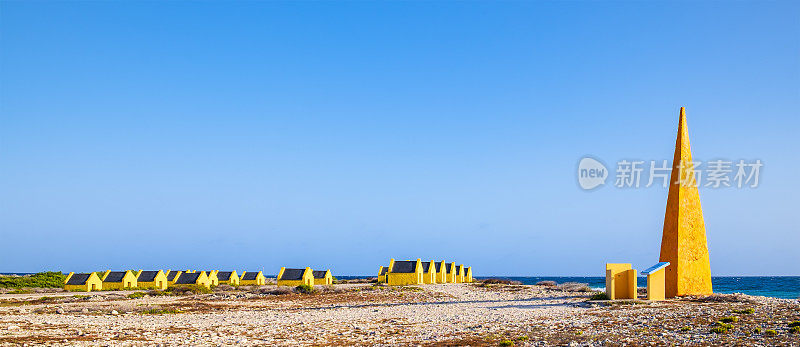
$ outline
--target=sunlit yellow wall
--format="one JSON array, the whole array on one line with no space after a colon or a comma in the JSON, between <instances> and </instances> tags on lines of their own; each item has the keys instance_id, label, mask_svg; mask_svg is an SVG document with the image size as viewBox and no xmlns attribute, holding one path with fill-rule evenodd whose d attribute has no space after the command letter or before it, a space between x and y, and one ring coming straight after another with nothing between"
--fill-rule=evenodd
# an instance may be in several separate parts
<instances>
[{"instance_id":1,"label":"sunlit yellow wall","mask_svg":"<svg viewBox=\"0 0 800 347\"><path fill-rule=\"evenodd\" d=\"M647 299L656 301L665 299L665 269L661 269L647 275Z\"/></svg>"},{"instance_id":2,"label":"sunlit yellow wall","mask_svg":"<svg viewBox=\"0 0 800 347\"><path fill-rule=\"evenodd\" d=\"M435 262L431 260L428 268L429 272L423 273L423 283L428 284L435 284L436 282L436 278L437 274L436 270L436 266Z\"/></svg>"},{"instance_id":3,"label":"sunlit yellow wall","mask_svg":"<svg viewBox=\"0 0 800 347\"><path fill-rule=\"evenodd\" d=\"M379 268L377 280L379 281L376 283L386 283L386 275L384 274L382 274L384 270L384 266L380 266Z\"/></svg>"},{"instance_id":4,"label":"sunlit yellow wall","mask_svg":"<svg viewBox=\"0 0 800 347\"><path fill-rule=\"evenodd\" d=\"M446 272L447 264L445 261L441 261L440 269L441 270L437 272L436 277L436 283L446 283L447 281L447 274Z\"/></svg>"},{"instance_id":5,"label":"sunlit yellow wall","mask_svg":"<svg viewBox=\"0 0 800 347\"><path fill-rule=\"evenodd\" d=\"M456 264L453 262L448 264L447 264L449 271L446 275L446 282L449 283L457 283L455 271Z\"/></svg>"},{"instance_id":6,"label":"sunlit yellow wall","mask_svg":"<svg viewBox=\"0 0 800 347\"><path fill-rule=\"evenodd\" d=\"M458 283L463 283L464 281L464 268L463 264L461 265L457 265L456 267L456 271L455 282Z\"/></svg>"},{"instance_id":7,"label":"sunlit yellow wall","mask_svg":"<svg viewBox=\"0 0 800 347\"><path fill-rule=\"evenodd\" d=\"M201 273L197 280L196 280L195 284L200 285L202 285L210 289L211 283L205 271L201 271Z\"/></svg>"},{"instance_id":8,"label":"sunlit yellow wall","mask_svg":"<svg viewBox=\"0 0 800 347\"><path fill-rule=\"evenodd\" d=\"M473 282L472 271L471 267L466 267L464 271L464 283L471 283Z\"/></svg>"},{"instance_id":9,"label":"sunlit yellow wall","mask_svg":"<svg viewBox=\"0 0 800 347\"><path fill-rule=\"evenodd\" d=\"M689 295L708 295L713 294L710 266L710 260L702 210L698 188L693 179L695 177L690 143L685 113L685 109L681 107L679 115L679 123L673 160L673 168L671 172L669 191L665 215L659 261L670 263L665 272L665 297L671 297Z\"/></svg>"},{"instance_id":10,"label":"sunlit yellow wall","mask_svg":"<svg viewBox=\"0 0 800 347\"><path fill-rule=\"evenodd\" d=\"M211 271L207 272L208 280L210 285L215 286L219 285L219 281L217 275L217 274L219 270L209 270Z\"/></svg>"},{"instance_id":11,"label":"sunlit yellow wall","mask_svg":"<svg viewBox=\"0 0 800 347\"><path fill-rule=\"evenodd\" d=\"M636 289L636 270L631 269L631 264L627 263L606 263L606 293L610 300L621 299L635 299L637 294Z\"/></svg>"}]
</instances>

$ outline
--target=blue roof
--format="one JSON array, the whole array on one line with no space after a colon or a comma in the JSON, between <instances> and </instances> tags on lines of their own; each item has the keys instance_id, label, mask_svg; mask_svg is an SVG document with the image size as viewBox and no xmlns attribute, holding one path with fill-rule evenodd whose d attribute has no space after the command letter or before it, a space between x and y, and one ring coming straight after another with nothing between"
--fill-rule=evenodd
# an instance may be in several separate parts
<instances>
[{"instance_id":1,"label":"blue roof","mask_svg":"<svg viewBox=\"0 0 800 347\"><path fill-rule=\"evenodd\" d=\"M660 262L655 265L641 272L643 274L648 275L662 269L666 267L671 264L668 262Z\"/></svg>"}]
</instances>

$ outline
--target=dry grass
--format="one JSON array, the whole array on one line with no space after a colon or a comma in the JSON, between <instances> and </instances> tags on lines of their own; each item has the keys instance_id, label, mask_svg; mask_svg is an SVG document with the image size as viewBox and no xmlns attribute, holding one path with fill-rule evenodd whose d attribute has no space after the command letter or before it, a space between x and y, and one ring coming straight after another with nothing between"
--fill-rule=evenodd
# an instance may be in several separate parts
<instances>
[{"instance_id":1,"label":"dry grass","mask_svg":"<svg viewBox=\"0 0 800 347\"><path fill-rule=\"evenodd\" d=\"M751 297L743 294L714 294L706 296L689 297L685 298L689 301L707 303L753 303L757 302Z\"/></svg>"},{"instance_id":2,"label":"dry grass","mask_svg":"<svg viewBox=\"0 0 800 347\"><path fill-rule=\"evenodd\" d=\"M261 288L257 290L257 294L278 295L294 294L294 290L292 287L282 286L277 286L279 287L271 288Z\"/></svg>"},{"instance_id":3,"label":"dry grass","mask_svg":"<svg viewBox=\"0 0 800 347\"><path fill-rule=\"evenodd\" d=\"M517 285L523 284L519 281L517 281L506 279L492 278L488 278L490 279L477 280L473 282L475 283L485 285L496 284Z\"/></svg>"},{"instance_id":4,"label":"dry grass","mask_svg":"<svg viewBox=\"0 0 800 347\"><path fill-rule=\"evenodd\" d=\"M574 292L593 292L593 291L586 283L570 282L566 282L556 286L556 288L563 291Z\"/></svg>"}]
</instances>

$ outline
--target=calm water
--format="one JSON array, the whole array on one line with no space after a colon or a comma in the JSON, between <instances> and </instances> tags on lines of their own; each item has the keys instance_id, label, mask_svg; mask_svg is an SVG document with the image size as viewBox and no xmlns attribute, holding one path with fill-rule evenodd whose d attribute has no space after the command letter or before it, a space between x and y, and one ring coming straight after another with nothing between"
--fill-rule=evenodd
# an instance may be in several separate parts
<instances>
[{"instance_id":1,"label":"calm water","mask_svg":"<svg viewBox=\"0 0 800 347\"><path fill-rule=\"evenodd\" d=\"M712 277L713 288L715 293L739 293L762 296L789 299L800 299L800 276L778 276L774 277ZM489 276L487 277L475 277L476 279L495 278L507 279L519 281L525 284L534 284L538 282L547 280L559 283L572 282L587 283L591 288L602 291L605 290L605 277L521 277ZM646 277L638 277L638 287L646 287ZM343 279L374 277L374 276L337 276L338 278Z\"/></svg>"},{"instance_id":2,"label":"calm water","mask_svg":"<svg viewBox=\"0 0 800 347\"><path fill-rule=\"evenodd\" d=\"M712 277L713 289L715 293L741 293L745 294L790 299L796 299L800 298L800 277L778 276L776 277ZM588 283L593 289L601 290L605 290L605 277L501 277L518 281L524 284L534 284L540 281L549 280L559 283L572 282ZM646 277L638 277L638 287L646 287Z\"/></svg>"}]
</instances>

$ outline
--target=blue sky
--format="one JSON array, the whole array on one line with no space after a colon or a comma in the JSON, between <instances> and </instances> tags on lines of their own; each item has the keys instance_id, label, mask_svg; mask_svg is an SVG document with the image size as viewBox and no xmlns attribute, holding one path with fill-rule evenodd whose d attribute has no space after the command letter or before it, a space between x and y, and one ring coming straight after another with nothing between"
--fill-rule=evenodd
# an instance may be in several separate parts
<instances>
[{"instance_id":1,"label":"blue sky","mask_svg":"<svg viewBox=\"0 0 800 347\"><path fill-rule=\"evenodd\" d=\"M276 273L279 266L329 268L336 274L372 274L390 258L444 259L472 265L476 275L603 275L604 262L630 262L641 270L657 262L667 193L664 188L619 189L607 185L589 193L578 189L575 170L579 158L590 154L612 167L621 159L659 160L672 158L679 106L686 106L694 159L760 159L764 164L757 189L700 189L714 275L800 275L798 202L800 85L800 4L789 2L445 2L234 2L0 2L0 7L0 272L69 271L134 268L229 268Z\"/></svg>"}]
</instances>

